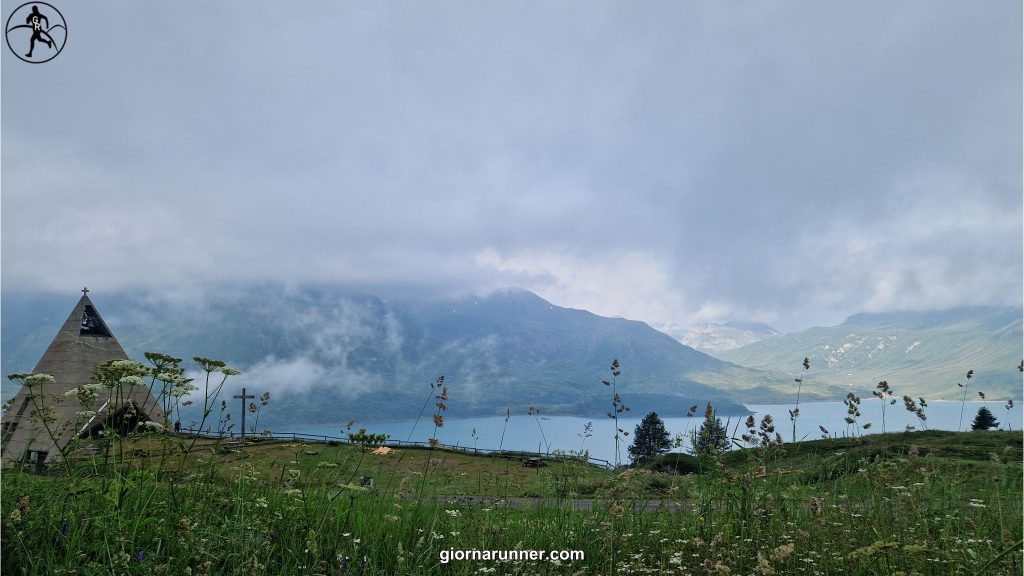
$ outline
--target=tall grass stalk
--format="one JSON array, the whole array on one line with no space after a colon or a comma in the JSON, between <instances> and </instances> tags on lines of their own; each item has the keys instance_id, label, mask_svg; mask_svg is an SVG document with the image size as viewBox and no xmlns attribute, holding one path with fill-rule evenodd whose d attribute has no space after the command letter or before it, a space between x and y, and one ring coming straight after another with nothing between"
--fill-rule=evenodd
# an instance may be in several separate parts
<instances>
[{"instance_id":1,"label":"tall grass stalk","mask_svg":"<svg viewBox=\"0 0 1024 576\"><path fill-rule=\"evenodd\" d=\"M617 391L617 378L621 374L619 360L615 358L612 363L610 369L612 377L612 381L604 380L601 383L612 388L612 403L613 411L608 413L608 416L614 420L615 428L614 434L615 452L615 467L618 468L621 464L621 455L620 444L622 440L630 434L619 426L619 414L629 411L629 408L625 405L621 396Z\"/></svg>"},{"instance_id":2,"label":"tall grass stalk","mask_svg":"<svg viewBox=\"0 0 1024 576\"><path fill-rule=\"evenodd\" d=\"M411 442L413 437L414 432L418 423L422 417L428 404L435 395L435 390L443 385L444 379L444 375L438 377L435 381L430 384L430 390L427 395L424 402L411 430L407 439L407 442Z\"/></svg>"},{"instance_id":3,"label":"tall grass stalk","mask_svg":"<svg viewBox=\"0 0 1024 576\"><path fill-rule=\"evenodd\" d=\"M960 419L958 426L958 431L963 431L963 418L966 401L966 398L970 380L973 376L974 372L973 369L967 371L966 378L966 384L956 383L959 387L963 388L963 394L961 410Z\"/></svg>"},{"instance_id":4,"label":"tall grass stalk","mask_svg":"<svg viewBox=\"0 0 1024 576\"><path fill-rule=\"evenodd\" d=\"M42 425L48 438L52 441L60 454L60 459L70 475L71 470L67 462L68 448L59 441L64 432L63 428L68 427L70 423L62 425L56 421L54 407L46 405L46 394L45 385L54 383L55 379L52 375L44 373L36 373L34 374L14 374L7 376L10 380L16 382L29 389L29 396L34 410L31 421ZM58 400L54 398L54 403Z\"/></svg>"},{"instance_id":5,"label":"tall grass stalk","mask_svg":"<svg viewBox=\"0 0 1024 576\"><path fill-rule=\"evenodd\" d=\"M895 404L896 400L892 398L893 394L892 390L887 381L883 380L876 385L876 390L872 391L872 393L875 397L880 398L882 411L881 417L882 421L882 434L886 432L885 416L886 404Z\"/></svg>"},{"instance_id":6,"label":"tall grass stalk","mask_svg":"<svg viewBox=\"0 0 1024 576\"><path fill-rule=\"evenodd\" d=\"M498 451L502 453L503 447L503 442L510 417L510 410L511 409L507 408L503 426L502 433L500 438Z\"/></svg>"},{"instance_id":7,"label":"tall grass stalk","mask_svg":"<svg viewBox=\"0 0 1024 576\"><path fill-rule=\"evenodd\" d=\"M579 450L579 454L582 456L584 453L584 445L587 439L592 436L593 424L590 420L584 426L582 432L578 434L581 438L581 442Z\"/></svg>"},{"instance_id":8,"label":"tall grass stalk","mask_svg":"<svg viewBox=\"0 0 1024 576\"><path fill-rule=\"evenodd\" d=\"M809 357L805 357L802 364L802 370L800 376L794 380L798 383L798 390L794 409L789 411L790 416L792 423L792 442L796 443L796 434L797 420L799 416L799 411L800 397L805 376L810 367Z\"/></svg>"},{"instance_id":9,"label":"tall grass stalk","mask_svg":"<svg viewBox=\"0 0 1024 576\"><path fill-rule=\"evenodd\" d=\"M860 397L850 391L845 398L844 403L847 407L847 416L843 418L847 426L847 433L852 437L855 431L860 436L860 428L858 419L861 415L859 408L861 401Z\"/></svg>"},{"instance_id":10,"label":"tall grass stalk","mask_svg":"<svg viewBox=\"0 0 1024 576\"><path fill-rule=\"evenodd\" d=\"M540 409L533 406L529 406L528 410L528 414L534 416L536 422L542 438L544 445L545 449L545 453L550 453L550 444L547 440L543 428L541 424L539 415Z\"/></svg>"}]
</instances>

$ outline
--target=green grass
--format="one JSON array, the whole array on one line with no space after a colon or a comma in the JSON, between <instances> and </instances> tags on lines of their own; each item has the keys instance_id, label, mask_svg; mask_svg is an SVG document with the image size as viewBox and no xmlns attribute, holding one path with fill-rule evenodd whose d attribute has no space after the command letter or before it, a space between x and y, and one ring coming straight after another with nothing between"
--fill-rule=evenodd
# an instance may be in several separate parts
<instances>
[{"instance_id":1,"label":"green grass","mask_svg":"<svg viewBox=\"0 0 1024 576\"><path fill-rule=\"evenodd\" d=\"M845 576L883 574L1021 574L1022 435L1008 432L951 433L930 431L786 444L784 453L752 450L731 451L717 461L695 461L699 474L658 473L665 460L648 463L651 469L605 470L570 461L528 470L515 461L428 450L402 450L382 457L345 445L285 443L262 444L237 452L218 451L212 443L201 443L183 460L173 440L155 435L130 442L124 467L103 468L97 458L79 460L74 475L41 476L6 470L2 483L2 564L13 574L478 574L490 572L521 574L838 574ZM440 561L440 552L452 549L582 550L586 559L558 564L545 561ZM507 507L503 503L529 496L545 497L546 506ZM371 475L377 486L371 491L345 485ZM450 503L466 495L489 497L477 505ZM581 498L593 509L572 510Z\"/></svg>"},{"instance_id":2,"label":"green grass","mask_svg":"<svg viewBox=\"0 0 1024 576\"><path fill-rule=\"evenodd\" d=\"M281 487L288 469L299 470L306 485L329 486L358 482L364 476L373 477L377 493L392 495L399 489L403 479L412 479L416 490L429 494L451 494L498 497L559 497L613 476L608 470L585 464L570 457L563 459L551 458L540 468L524 468L515 452L506 456L475 456L461 452L422 448L401 448L383 456L350 444L277 441L251 443L243 450L222 450L216 441L199 440L184 466L172 456L162 466L163 470L187 476L201 470L204 475L222 482L231 482L243 469L265 484ZM159 439L146 438L132 442L128 448L132 457L132 468L160 467L164 452ZM103 456L96 456L78 461L82 468L102 468Z\"/></svg>"}]
</instances>

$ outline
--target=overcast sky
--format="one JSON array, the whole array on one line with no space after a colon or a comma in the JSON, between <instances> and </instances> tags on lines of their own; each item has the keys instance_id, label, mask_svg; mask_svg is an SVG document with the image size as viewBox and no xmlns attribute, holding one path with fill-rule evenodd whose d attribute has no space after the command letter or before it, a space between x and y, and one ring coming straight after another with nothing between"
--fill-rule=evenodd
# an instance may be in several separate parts
<instances>
[{"instance_id":1,"label":"overcast sky","mask_svg":"<svg viewBox=\"0 0 1024 576\"><path fill-rule=\"evenodd\" d=\"M2 61L2 283L6 291L136 290L198 294L216 283L331 283L373 291L452 295L512 286L533 290L556 304L645 321L677 335L695 321L763 320L785 331L837 322L855 312L1022 303L1021 2L887 2L602 2L516 1L342 2L52 2L68 20L69 40L61 55L44 65L24 64L4 47ZM18 3L4 2L4 21Z\"/></svg>"}]
</instances>

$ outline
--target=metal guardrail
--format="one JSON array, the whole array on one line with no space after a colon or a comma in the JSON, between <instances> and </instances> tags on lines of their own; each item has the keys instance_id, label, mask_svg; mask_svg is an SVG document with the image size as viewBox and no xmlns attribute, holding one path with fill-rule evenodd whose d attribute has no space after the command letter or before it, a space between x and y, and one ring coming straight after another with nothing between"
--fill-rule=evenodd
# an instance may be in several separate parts
<instances>
[{"instance_id":1,"label":"metal guardrail","mask_svg":"<svg viewBox=\"0 0 1024 576\"><path fill-rule=\"evenodd\" d=\"M373 444L390 447L418 449L437 449L465 454L511 458L527 458L536 457L557 461L582 460L582 457L557 452L547 453L513 450L501 450L453 445L438 443L431 446L430 442L417 442L389 439L383 442ZM293 432L275 432L268 434L244 434L247 442L258 442L269 439L284 441L300 441L322 443L334 443L350 445L357 445L357 442L351 442L348 438ZM182 427L177 434L209 439L218 439L232 441L241 440L242 434L235 431L212 432ZM591 457L587 457L587 464L611 469L615 466L607 460Z\"/></svg>"}]
</instances>

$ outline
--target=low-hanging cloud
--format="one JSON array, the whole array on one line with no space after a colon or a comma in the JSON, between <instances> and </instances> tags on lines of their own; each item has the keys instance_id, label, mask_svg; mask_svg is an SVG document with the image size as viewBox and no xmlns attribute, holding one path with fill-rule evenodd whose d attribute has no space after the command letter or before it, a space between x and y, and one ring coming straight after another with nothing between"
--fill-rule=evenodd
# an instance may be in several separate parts
<instances>
[{"instance_id":1,"label":"low-hanging cloud","mask_svg":"<svg viewBox=\"0 0 1024 576\"><path fill-rule=\"evenodd\" d=\"M303 395L317 389L329 389L343 397L353 399L366 394L381 391L385 385L380 375L349 369L342 365L327 365L305 356L283 359L269 356L252 365L245 367L244 373L237 381L260 393L269 391L273 396L290 395Z\"/></svg>"},{"instance_id":2,"label":"low-hanging cloud","mask_svg":"<svg viewBox=\"0 0 1024 576\"><path fill-rule=\"evenodd\" d=\"M1021 8L1017 2L971 6L957 2L865 3L853 14L843 5L782 2L737 10L718 3L653 4L624 10L619 3L597 1L582 7L496 3L453 6L337 5L316 7L314 18L281 19L279 5L209 3L205 19L183 4L68 8L79 39L49 66L3 65L2 268L5 289L55 291L76 289L153 291L183 301L228 284L342 285L373 293L466 294L512 285L534 290L556 304L645 321L678 336L694 321L763 320L786 330L835 321L864 310L1021 303ZM325 328L312 361L341 354L338 328ZM163 23L105 34L113 18ZM278 39L307 37L298 57ZM401 349L400 333L388 345Z\"/></svg>"}]
</instances>

